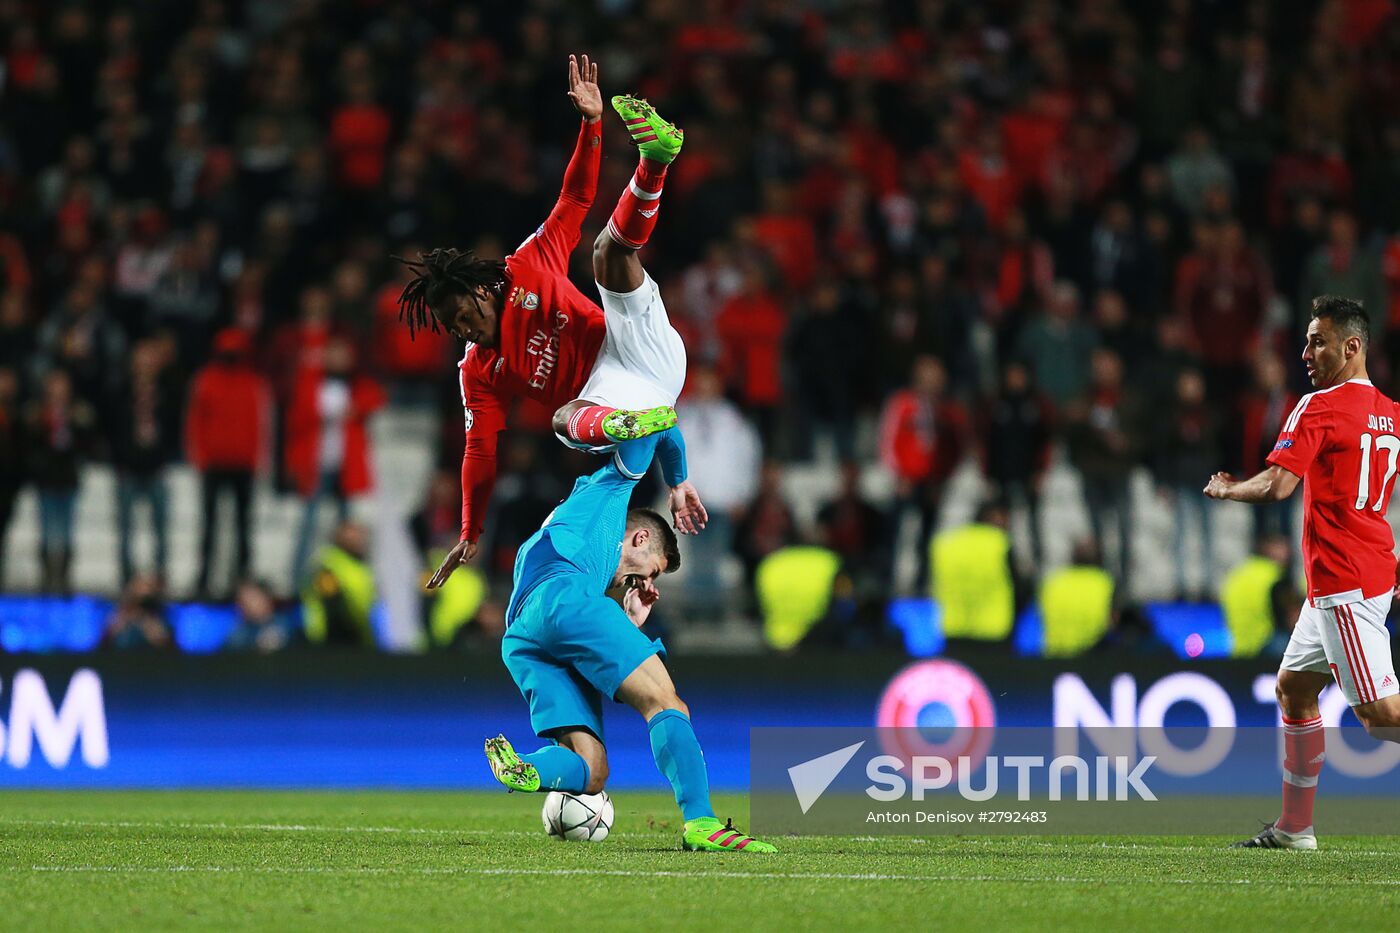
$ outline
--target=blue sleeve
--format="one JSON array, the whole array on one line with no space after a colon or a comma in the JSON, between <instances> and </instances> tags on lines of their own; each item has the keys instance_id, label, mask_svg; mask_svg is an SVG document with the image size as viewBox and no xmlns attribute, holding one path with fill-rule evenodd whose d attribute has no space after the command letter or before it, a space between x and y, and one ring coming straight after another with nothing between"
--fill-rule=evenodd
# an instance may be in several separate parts
<instances>
[{"instance_id":1,"label":"blue sleeve","mask_svg":"<svg viewBox=\"0 0 1400 933\"><path fill-rule=\"evenodd\" d=\"M613 465L622 476L632 481L639 481L649 468L653 457L659 458L664 478L668 486L676 486L687 478L687 471L684 440L679 428L673 427L660 433L618 445L614 455Z\"/></svg>"},{"instance_id":2,"label":"blue sleeve","mask_svg":"<svg viewBox=\"0 0 1400 933\"><path fill-rule=\"evenodd\" d=\"M624 478L633 482L639 481L647 472L657 448L658 439L671 431L657 435L653 435L619 444L614 452L613 465Z\"/></svg>"},{"instance_id":3,"label":"blue sleeve","mask_svg":"<svg viewBox=\"0 0 1400 933\"><path fill-rule=\"evenodd\" d=\"M668 486L673 487L685 481L688 476L684 436L678 427L673 427L657 435L657 448L656 455L660 461L663 477Z\"/></svg>"}]
</instances>

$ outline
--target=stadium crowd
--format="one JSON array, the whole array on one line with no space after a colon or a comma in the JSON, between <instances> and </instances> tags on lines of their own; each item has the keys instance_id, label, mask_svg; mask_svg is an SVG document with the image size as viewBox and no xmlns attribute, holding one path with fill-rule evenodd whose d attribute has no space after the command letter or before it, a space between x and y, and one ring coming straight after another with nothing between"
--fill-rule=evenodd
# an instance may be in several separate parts
<instances>
[{"instance_id":1,"label":"stadium crowd","mask_svg":"<svg viewBox=\"0 0 1400 933\"><path fill-rule=\"evenodd\" d=\"M413 341L396 317L403 272L389 257L445 244L503 256L542 219L555 194L577 121L563 90L566 54L585 49L601 64L605 94L629 90L655 99L688 134L646 262L690 351L691 375L679 412L714 525L696 544L692 589L715 593L720 557L737 555L751 579L764 557L792 543L821 543L866 587L889 581L897 525L935 529L953 472L974 457L994 498L1033 518L1019 567L1043 572L1041 494L1048 464L1063 457L1081 477L1093 540L1124 593L1133 569L1130 476L1143 467L1176 507L1178 529L1212 520L1199 488L1214 469L1257 470L1306 380L1295 360L1313 294L1361 297L1373 318L1373 375L1389 391L1400 376L1400 26L1391 0L1310 1L1310 16L1278 16L1268 1L879 2L532 0L510 5L384 0L145 0L141 3L0 1L0 534L24 485L39 491L45 590L67 589L79 471L92 460L116 467L122 542L139 503L149 504L160 544L154 586L165 573L166 468L183 458L200 473L206 529L197 592L208 593L214 502L233 496L240 544L231 581L245 576L252 476L264 469L308 505L295 552L298 577L313 556L316 510L371 487L368 420L384 406L432 406L441 424L439 467L413 525L424 554L458 539L455 473L463 438L451 340L426 332ZM557 449L543 411L507 441L483 571L507 580L512 554L588 461ZM783 496L783 471L816 458L842 473L840 491L805 528ZM620 190L633 163L622 131L608 126L600 192ZM890 503L861 496L858 465L879 460L895 479ZM1259 535L1287 531L1287 511L1260 511ZM123 547L122 577L144 579ZM579 250L573 277L588 283L587 256ZM272 612L246 587L239 598Z\"/></svg>"}]
</instances>

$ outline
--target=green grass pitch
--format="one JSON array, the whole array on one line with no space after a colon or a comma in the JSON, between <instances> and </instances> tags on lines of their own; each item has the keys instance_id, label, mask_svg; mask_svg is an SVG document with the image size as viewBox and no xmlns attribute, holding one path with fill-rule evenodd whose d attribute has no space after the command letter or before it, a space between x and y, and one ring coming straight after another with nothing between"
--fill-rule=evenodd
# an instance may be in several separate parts
<instances>
[{"instance_id":1,"label":"green grass pitch","mask_svg":"<svg viewBox=\"0 0 1400 933\"><path fill-rule=\"evenodd\" d=\"M1101 928L1374 928L1400 906L1399 839L1392 837L1325 838L1317 853L1229 850L1219 838L1033 837L823 837L774 839L784 851L775 857L680 852L675 804L661 794L618 793L614 835L601 844L553 842L539 828L540 797L489 793L0 792L0 928L9 929L563 929L648 930L723 925L738 929L946 929ZM716 807L744 826L745 799L719 795Z\"/></svg>"}]
</instances>

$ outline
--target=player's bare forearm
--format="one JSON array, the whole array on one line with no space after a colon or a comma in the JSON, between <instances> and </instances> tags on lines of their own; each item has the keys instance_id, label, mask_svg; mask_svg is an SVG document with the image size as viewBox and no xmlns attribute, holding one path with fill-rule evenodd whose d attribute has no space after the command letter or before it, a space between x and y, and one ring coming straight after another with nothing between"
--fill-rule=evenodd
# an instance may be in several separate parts
<instances>
[{"instance_id":1,"label":"player's bare forearm","mask_svg":"<svg viewBox=\"0 0 1400 933\"><path fill-rule=\"evenodd\" d=\"M1244 480L1237 479L1228 473L1218 472L1211 477L1203 491L1207 497L1255 504L1281 501L1289 497L1295 489L1299 480L1298 476L1277 465L1271 465L1254 476Z\"/></svg>"}]
</instances>

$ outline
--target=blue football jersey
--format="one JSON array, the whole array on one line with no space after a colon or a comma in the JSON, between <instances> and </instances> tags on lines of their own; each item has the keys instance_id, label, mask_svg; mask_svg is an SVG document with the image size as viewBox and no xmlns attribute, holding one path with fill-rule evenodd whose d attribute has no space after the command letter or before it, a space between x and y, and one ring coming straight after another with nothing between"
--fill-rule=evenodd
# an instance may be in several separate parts
<instances>
[{"instance_id":1,"label":"blue football jersey","mask_svg":"<svg viewBox=\"0 0 1400 933\"><path fill-rule=\"evenodd\" d=\"M605 593L618 567L632 492L645 474L654 456L660 461L665 480L670 487L686 480L685 443L678 427L648 437L619 444L606 466L576 480L570 495L550 513L543 525L518 551L514 571L514 588L507 612L508 624L520 603L539 582L558 574L579 574L586 578L588 592Z\"/></svg>"}]
</instances>

